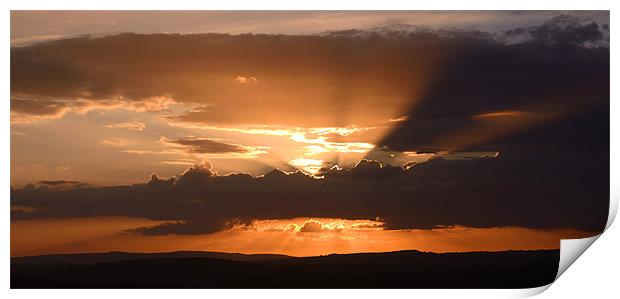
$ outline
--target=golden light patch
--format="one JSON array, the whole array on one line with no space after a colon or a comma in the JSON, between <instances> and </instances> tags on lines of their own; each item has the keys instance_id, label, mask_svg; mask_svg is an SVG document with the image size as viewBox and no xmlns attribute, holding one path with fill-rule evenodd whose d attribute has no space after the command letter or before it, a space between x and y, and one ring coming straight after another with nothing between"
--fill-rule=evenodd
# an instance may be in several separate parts
<instances>
[{"instance_id":1,"label":"golden light patch","mask_svg":"<svg viewBox=\"0 0 620 299\"><path fill-rule=\"evenodd\" d=\"M118 128L130 130L139 131L143 131L146 127L146 125L142 122L124 122L122 123L110 124L105 127L112 128Z\"/></svg>"},{"instance_id":2,"label":"golden light patch","mask_svg":"<svg viewBox=\"0 0 620 299\"><path fill-rule=\"evenodd\" d=\"M254 83L258 82L258 79L256 77L252 76L237 76L235 79L235 81L241 84L247 84Z\"/></svg>"},{"instance_id":3,"label":"golden light patch","mask_svg":"<svg viewBox=\"0 0 620 299\"><path fill-rule=\"evenodd\" d=\"M506 117L516 117L521 116L525 113L521 111L511 110L508 110L504 111L499 111L487 113L478 114L473 118L487 118Z\"/></svg>"},{"instance_id":4,"label":"golden light patch","mask_svg":"<svg viewBox=\"0 0 620 299\"><path fill-rule=\"evenodd\" d=\"M290 165L294 166L303 170L311 174L316 174L322 167L324 163L324 161L319 159L297 158L290 161L289 162Z\"/></svg>"},{"instance_id":5,"label":"golden light patch","mask_svg":"<svg viewBox=\"0 0 620 299\"><path fill-rule=\"evenodd\" d=\"M390 117L389 122L403 122L409 120L409 115L405 115L395 118L391 118Z\"/></svg>"}]
</instances>

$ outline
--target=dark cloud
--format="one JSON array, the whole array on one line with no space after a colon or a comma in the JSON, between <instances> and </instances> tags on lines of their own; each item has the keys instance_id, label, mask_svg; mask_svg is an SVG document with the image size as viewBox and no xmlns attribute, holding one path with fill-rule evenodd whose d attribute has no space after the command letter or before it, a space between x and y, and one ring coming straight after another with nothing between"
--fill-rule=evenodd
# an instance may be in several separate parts
<instances>
[{"instance_id":1,"label":"dark cloud","mask_svg":"<svg viewBox=\"0 0 620 299\"><path fill-rule=\"evenodd\" d=\"M397 127L380 142L379 146L399 151L435 152L442 151L522 151L526 149L572 151L576 152L593 151L604 153L608 147L609 121L610 61L609 48L592 46L602 39L601 29L595 23L579 21L565 17L559 17L537 27L523 28L510 31L505 35L528 34L529 40L513 44L498 44L487 42L470 43L459 51L411 110L405 114L412 116L405 121L396 123Z\"/></svg>"},{"instance_id":2,"label":"dark cloud","mask_svg":"<svg viewBox=\"0 0 620 299\"><path fill-rule=\"evenodd\" d=\"M77 181L59 180L44 180L42 181L37 182L41 184L56 186L57 185L73 185L81 183Z\"/></svg>"},{"instance_id":3,"label":"dark cloud","mask_svg":"<svg viewBox=\"0 0 620 299\"><path fill-rule=\"evenodd\" d=\"M425 83L423 79L430 75L441 51L439 40L413 33L402 33L399 38L377 33L364 36L342 33L321 35L302 35L296 36L252 34L237 35L219 34L155 34L151 35L125 34L96 38L84 37L53 41L11 49L11 84L12 98L29 101L31 105L49 106L48 102L71 107L74 102L60 101L67 99L98 101L118 100L130 103L144 101L154 97L168 96L181 103L204 104L199 108L169 119L180 121L219 124L241 123L256 124L282 124L330 126L383 121L392 115L392 109L409 100L410 96ZM18 104L14 112L38 115L47 113L46 109L19 109L24 104ZM256 79L253 84L239 84L239 77ZM304 111L306 116L300 118L295 112Z\"/></svg>"},{"instance_id":4,"label":"dark cloud","mask_svg":"<svg viewBox=\"0 0 620 299\"><path fill-rule=\"evenodd\" d=\"M506 39L514 39L531 40L549 45L554 45L558 44L569 45L589 46L598 45L608 45L609 39L603 34L606 24L601 27L596 23L592 21L584 21L572 16L563 15L552 18L552 19L540 26L513 29L505 32L503 37Z\"/></svg>"},{"instance_id":5,"label":"dark cloud","mask_svg":"<svg viewBox=\"0 0 620 299\"><path fill-rule=\"evenodd\" d=\"M67 180L43 180L38 182L35 184L28 184L25 188L29 189L35 188L38 186L41 188L47 188L59 190L62 189L77 188L81 188L90 187L91 185L87 183L83 182Z\"/></svg>"},{"instance_id":6,"label":"dark cloud","mask_svg":"<svg viewBox=\"0 0 620 299\"><path fill-rule=\"evenodd\" d=\"M177 115L169 116L169 120L216 124L279 124L309 126L373 125L404 115L403 111L421 97L425 99L470 93L481 88L489 91L483 98L470 100L433 101L435 105L446 108L444 115L458 114L465 117L478 113L523 105L550 96L571 95L571 89L595 87L597 77L588 79L587 75L600 66L609 50L591 47L604 38L598 25L563 17L538 27L516 29L506 34L512 36L520 32L528 36L516 44L506 44L505 37L486 32L435 30L399 26L368 30L351 30L314 35L216 34L123 34L96 38L82 37L47 42L11 49L11 88L13 112L38 116L45 115L80 104L96 105L92 101L142 102L157 97L172 97L176 102L202 104L200 108ZM436 111L423 109L409 114L414 120L421 116L436 115ZM255 84L239 84L238 77L256 78ZM455 69L458 80L451 85L443 86ZM548 93L558 88L568 89L561 94ZM495 103L488 104L489 97L495 99ZM304 117L297 116L299 111L304 111Z\"/></svg>"},{"instance_id":7,"label":"dark cloud","mask_svg":"<svg viewBox=\"0 0 620 299\"><path fill-rule=\"evenodd\" d=\"M374 180L380 180L387 179L402 171L401 167L396 167L388 165L384 165L380 162L375 160L362 159L351 169L344 169L337 167L324 168L319 171L318 175L321 175L327 178L342 178Z\"/></svg>"},{"instance_id":8,"label":"dark cloud","mask_svg":"<svg viewBox=\"0 0 620 299\"><path fill-rule=\"evenodd\" d=\"M20 113L35 115L53 115L61 113L66 106L63 102L57 102L53 100L35 100L31 99L27 100L23 100L15 98L11 99L11 110Z\"/></svg>"},{"instance_id":9,"label":"dark cloud","mask_svg":"<svg viewBox=\"0 0 620 299\"><path fill-rule=\"evenodd\" d=\"M244 174L221 176L214 174L209 165L195 165L176 178L164 179L154 175L148 183L128 186L71 189L55 191L44 188L26 188L11 191L11 204L34 208L30 213L12 212L12 220L57 217L127 216L169 221L158 226L141 228L134 231L144 234L196 234L213 232L257 219L285 219L299 217L313 217L384 220L388 229L416 228L425 229L448 225L460 225L476 227L515 226L535 228L572 228L599 231L605 226L608 210L608 181L601 180L601 172L609 167L604 157L584 157L580 160L550 155L535 157L504 156L466 160L432 159L425 163L419 163L407 169L379 167L374 161L359 163L357 168L339 170L339 175L325 174L324 179L317 179L298 172L287 174L276 170L257 178Z\"/></svg>"},{"instance_id":10,"label":"dark cloud","mask_svg":"<svg viewBox=\"0 0 620 299\"><path fill-rule=\"evenodd\" d=\"M189 152L203 154L213 154L236 153L247 153L251 151L251 148L235 144L231 144L213 140L204 138L185 138L181 139L167 140L168 143L179 145L189 148Z\"/></svg>"},{"instance_id":11,"label":"dark cloud","mask_svg":"<svg viewBox=\"0 0 620 299\"><path fill-rule=\"evenodd\" d=\"M314 220L309 220L302 224L299 229L299 232L305 233L306 232L320 232L324 231L324 229L322 223L318 221Z\"/></svg>"}]
</instances>

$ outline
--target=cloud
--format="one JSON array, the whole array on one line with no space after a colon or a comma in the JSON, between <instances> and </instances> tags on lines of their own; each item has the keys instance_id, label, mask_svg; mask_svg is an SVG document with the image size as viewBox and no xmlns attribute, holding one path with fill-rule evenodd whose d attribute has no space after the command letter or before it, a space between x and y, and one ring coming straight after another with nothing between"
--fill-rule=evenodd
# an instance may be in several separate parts
<instances>
[{"instance_id":1,"label":"cloud","mask_svg":"<svg viewBox=\"0 0 620 299\"><path fill-rule=\"evenodd\" d=\"M105 127L112 128L119 128L137 131L143 131L146 127L146 125L142 122L122 122L124 123L110 124Z\"/></svg>"},{"instance_id":2,"label":"cloud","mask_svg":"<svg viewBox=\"0 0 620 299\"><path fill-rule=\"evenodd\" d=\"M70 185L74 184L78 184L80 182L75 181L57 180L42 180L44 181L39 181L40 184L51 185L59 185L70 184Z\"/></svg>"},{"instance_id":3,"label":"cloud","mask_svg":"<svg viewBox=\"0 0 620 299\"><path fill-rule=\"evenodd\" d=\"M289 230L297 232L302 234L307 233L326 233L334 232L338 233L342 231L348 227L342 222L328 223L322 223L321 221L314 219L309 219L300 225L292 224ZM349 227L354 228L353 224ZM360 227L355 227L356 228Z\"/></svg>"},{"instance_id":4,"label":"cloud","mask_svg":"<svg viewBox=\"0 0 620 299\"><path fill-rule=\"evenodd\" d=\"M188 147L190 152L197 153L244 153L249 152L247 148L239 145L220 142L204 138L184 138L186 139L167 140L168 143L177 144L183 146Z\"/></svg>"},{"instance_id":5,"label":"cloud","mask_svg":"<svg viewBox=\"0 0 620 299\"><path fill-rule=\"evenodd\" d=\"M328 178L344 178L362 180L373 180L378 181L387 179L397 174L402 172L402 168L388 165L384 166L381 162L374 160L362 159L351 169L347 169L336 167L324 168L318 173Z\"/></svg>"},{"instance_id":6,"label":"cloud","mask_svg":"<svg viewBox=\"0 0 620 299\"><path fill-rule=\"evenodd\" d=\"M406 169L381 165L372 161L361 162L353 169L341 169L333 168L320 179L299 172L287 173L274 170L261 177L253 177L246 174L218 175L207 162L193 166L179 176L167 179L155 175L146 183L127 186L73 188L55 191L35 186L11 190L11 205L33 208L31 213L12 212L11 220L62 217L122 216L139 217L168 222L155 227L146 227L135 231L144 234L200 234L213 232L263 219L288 219L303 217L382 220L385 229L428 229L440 226L459 225L473 227L491 227L514 226L534 228L571 228L599 231L605 226L608 210L608 163L605 157L592 156L587 159L578 160L562 156L516 156L507 154L492 158L485 157L466 160L433 159L416 164ZM305 230L317 229L317 224L310 224Z\"/></svg>"},{"instance_id":7,"label":"cloud","mask_svg":"<svg viewBox=\"0 0 620 299\"><path fill-rule=\"evenodd\" d=\"M325 229L324 228L322 223L316 220L312 219L310 219L304 223L300 226L298 231L303 233L306 232L321 232Z\"/></svg>"},{"instance_id":8,"label":"cloud","mask_svg":"<svg viewBox=\"0 0 620 299\"><path fill-rule=\"evenodd\" d=\"M247 77L243 76L237 76L235 79L235 81L241 84L246 84L257 83L258 81L258 79L256 77L252 76Z\"/></svg>"},{"instance_id":9,"label":"cloud","mask_svg":"<svg viewBox=\"0 0 620 299\"><path fill-rule=\"evenodd\" d=\"M523 116L524 112L520 111L498 111L494 112L482 113L474 116L474 118L483 118L481 119L488 118L492 118L513 117L518 117Z\"/></svg>"},{"instance_id":10,"label":"cloud","mask_svg":"<svg viewBox=\"0 0 620 299\"><path fill-rule=\"evenodd\" d=\"M601 29L596 23L560 16L538 26L514 29L497 38L503 40L505 36L528 35L518 42L498 44L486 41L473 42L454 55L451 60L420 97L420 101L405 114L416 116L400 122L394 122L395 128L377 143L377 147L398 151L436 152L445 151L535 151L544 148L556 151L571 151L573 155L586 151L604 151L608 147L605 133L609 127L610 74L609 69L610 57L609 48L604 45Z\"/></svg>"},{"instance_id":11,"label":"cloud","mask_svg":"<svg viewBox=\"0 0 620 299\"><path fill-rule=\"evenodd\" d=\"M311 35L217 34L124 34L101 37L81 37L11 48L11 118L14 123L58 119L69 113L86 113L95 109L122 109L157 112L170 125L289 137L306 147L302 159L326 160L331 153L365 156L371 160L388 152L436 152L455 151L504 152L549 150L567 152L578 158L580 152L606 153L609 118L609 63L608 30L588 20L559 16L539 25L492 32L415 28L405 24ZM192 144L175 144L179 150L204 155L225 155L212 153L225 147L239 157L255 158L266 150L227 142L217 147L209 141L189 140ZM187 109L169 109L177 104ZM260 78L260 84L252 84L254 78Z\"/></svg>"},{"instance_id":12,"label":"cloud","mask_svg":"<svg viewBox=\"0 0 620 299\"><path fill-rule=\"evenodd\" d=\"M101 143L102 144L115 147L125 147L131 144L132 143L128 140L121 138L108 138L102 140Z\"/></svg>"},{"instance_id":13,"label":"cloud","mask_svg":"<svg viewBox=\"0 0 620 299\"><path fill-rule=\"evenodd\" d=\"M178 11L156 11L135 12L131 14L111 11L104 14L94 11L67 12L61 11L49 11L44 14L30 11L14 11L12 17L11 45L26 44L53 38L60 33L72 36L77 36L86 34L98 36L119 32L157 33L161 32L188 33L211 32L238 33L256 32L261 33L282 34L319 33L336 30L346 30L352 28L371 28L379 26L378 30L388 25L392 28L404 30L410 28L412 24L434 28L450 28L498 31L517 26L539 24L554 16L564 14L589 20L595 20L601 24L609 23L609 11L349 11L290 11L286 12L278 11Z\"/></svg>"},{"instance_id":14,"label":"cloud","mask_svg":"<svg viewBox=\"0 0 620 299\"><path fill-rule=\"evenodd\" d=\"M353 229L357 229L361 230L366 229L381 229L379 228L383 227L383 223L371 222L367 222L369 223L355 223L350 226L352 230Z\"/></svg>"},{"instance_id":15,"label":"cloud","mask_svg":"<svg viewBox=\"0 0 620 299\"><path fill-rule=\"evenodd\" d=\"M563 15L559 15L542 24L541 26L535 26L519 28L505 32L503 38L507 40L517 41L520 40L532 40L549 45L566 44L584 46L609 46L609 40L605 38L604 28L599 27L599 25L591 20L577 18L573 16Z\"/></svg>"},{"instance_id":16,"label":"cloud","mask_svg":"<svg viewBox=\"0 0 620 299\"><path fill-rule=\"evenodd\" d=\"M322 168L325 163L323 160L317 159L299 158L297 158L290 161L289 160L289 164L293 166L303 170L310 174L316 174Z\"/></svg>"},{"instance_id":17,"label":"cloud","mask_svg":"<svg viewBox=\"0 0 620 299\"><path fill-rule=\"evenodd\" d=\"M25 188L34 188L36 185L41 186L44 188L48 188L56 190L64 190L74 188L83 188L91 186L90 184L82 182L77 181L65 180L42 180L44 181L40 181L35 185L30 185Z\"/></svg>"},{"instance_id":18,"label":"cloud","mask_svg":"<svg viewBox=\"0 0 620 299\"><path fill-rule=\"evenodd\" d=\"M253 221L249 224L233 227L241 231L277 232L305 233L306 232L317 232L328 233L333 232L338 233L353 230L378 230L382 229L383 223L378 220L371 221L367 220L351 220L341 219L313 218L309 218L282 219L258 220Z\"/></svg>"},{"instance_id":19,"label":"cloud","mask_svg":"<svg viewBox=\"0 0 620 299\"><path fill-rule=\"evenodd\" d=\"M346 128L313 128L315 129L310 129L308 133L302 132L296 132L291 134L290 139L299 143L308 144L310 145L305 146L306 151L305 155L314 155L324 153L352 153L363 154L368 152L376 146L366 142L353 141L349 142L349 140L354 140L360 136L358 133L366 131L366 130L349 130ZM314 159L298 158L298 163L301 165ZM341 129L344 131L339 131L336 129ZM294 163L297 161L291 161Z\"/></svg>"},{"instance_id":20,"label":"cloud","mask_svg":"<svg viewBox=\"0 0 620 299\"><path fill-rule=\"evenodd\" d=\"M409 115L405 115L395 118L391 118L390 117L389 122L401 122L406 121L410 118Z\"/></svg>"},{"instance_id":21,"label":"cloud","mask_svg":"<svg viewBox=\"0 0 620 299\"><path fill-rule=\"evenodd\" d=\"M196 163L183 172L183 173L176 182L173 180L169 181L172 182L183 185L190 185L194 182L198 182L202 180L207 178L214 177L217 175L213 168L211 163L207 161L203 161L202 163ZM151 182L155 184L160 183L166 182L166 180L161 178L154 174L151 178Z\"/></svg>"},{"instance_id":22,"label":"cloud","mask_svg":"<svg viewBox=\"0 0 620 299\"><path fill-rule=\"evenodd\" d=\"M80 114L84 114L94 110L108 110L121 109L140 112L157 112L167 109L172 105L176 103L173 99L167 96L158 96L146 98L139 101L128 101L121 96L113 99L102 99L98 100L86 99L79 97L71 100L50 98L42 95L38 96L34 96L26 94L16 94L12 92L11 105L11 123L31 123L46 120L60 119L67 113L72 112Z\"/></svg>"},{"instance_id":23,"label":"cloud","mask_svg":"<svg viewBox=\"0 0 620 299\"><path fill-rule=\"evenodd\" d=\"M96 38L84 37L59 40L11 49L11 90L13 99L27 101L32 105L47 107L51 104L72 109L75 102L89 102L121 101L125 106L138 105L150 98L173 96L175 102L204 107L170 116L178 121L211 124L270 124L320 127L349 125L361 121L383 121L388 118L373 115L389 113L401 105L389 105L409 101L409 95L423 82L411 81L414 76L422 78L421 74L433 60L429 55L423 60L407 59L407 50L429 51L414 43L416 36L393 39L387 37L364 38L340 34L299 36L204 34L187 35L167 34L140 35L136 34L123 34ZM350 120L339 124L338 116L343 109L353 109ZM304 111L308 115L317 115L316 119L298 117L295 113L280 112ZM360 105L349 107L352 99L358 100ZM239 84L252 85L251 89L239 88ZM242 75L250 70L258 75ZM31 116L32 109L21 113ZM289 101L293 95L299 100ZM42 116L42 111L33 115Z\"/></svg>"},{"instance_id":24,"label":"cloud","mask_svg":"<svg viewBox=\"0 0 620 299\"><path fill-rule=\"evenodd\" d=\"M100 37L76 37L11 48L11 95L13 120L18 121L58 118L68 111L114 108L135 109L142 111L162 111L177 103L200 108L167 115L169 120L215 125L238 124L286 125L310 127L344 127L350 125L370 126L384 123L395 115L400 115L426 93L429 86L434 86L436 77L451 73L450 65L465 53L493 54L497 49L522 62L506 65L510 60L498 64L505 69L517 68L516 74L521 74L524 67L538 80L547 76L549 72L539 72L549 58L564 59L547 51L537 51L544 47L556 47L558 53L571 53L578 50L596 52L598 48L585 48L584 44L595 45L605 36L599 34L603 29L592 23L578 22L566 17L561 22L554 19L544 25L520 30L528 33L528 38L517 44L508 44L497 33L451 30L431 30L408 25L402 26L333 32L314 35L218 34L123 34ZM495 80L511 80L512 76L504 77L505 72ZM239 88L239 84L252 85L252 88ZM523 61L529 54L533 59ZM463 101L456 109L470 101ZM505 34L515 36L516 31ZM305 117L298 117L302 110Z\"/></svg>"},{"instance_id":25,"label":"cloud","mask_svg":"<svg viewBox=\"0 0 620 299\"><path fill-rule=\"evenodd\" d=\"M229 154L238 156L255 157L258 155L266 153L265 147L239 145L206 138L201 138L191 137L176 139L170 139L163 137L160 141L165 145L174 147L175 149L179 149L188 153L203 155L224 155Z\"/></svg>"}]
</instances>

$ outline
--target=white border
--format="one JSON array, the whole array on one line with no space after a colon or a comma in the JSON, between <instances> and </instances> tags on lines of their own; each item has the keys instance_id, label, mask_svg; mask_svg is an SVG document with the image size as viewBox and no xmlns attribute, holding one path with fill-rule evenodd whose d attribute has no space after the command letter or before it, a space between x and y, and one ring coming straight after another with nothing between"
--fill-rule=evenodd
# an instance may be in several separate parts
<instances>
[{"instance_id":1,"label":"white border","mask_svg":"<svg viewBox=\"0 0 620 299\"><path fill-rule=\"evenodd\" d=\"M354 0L337 1L333 0L291 1L279 0L191 1L153 0L146 2L119 0L91 0L87 1L67 0L42 1L38 0L10 0L2 2L2 34L5 45L1 49L3 57L0 83L5 96L0 109L0 118L3 122L0 132L3 142L1 149L3 161L10 161L10 145L9 107L10 89L9 78L10 10L40 9L123 10L139 9L144 10L197 10L201 9L218 10L612 10L610 23L616 24L615 4L619 1L575 0L552 1L540 0L501 1L493 0L444 0L440 1ZM445 298L478 298L519 297L538 294L548 287L524 290L303 290L256 291L252 290L106 290L97 292L86 290L59 290L55 291L37 290L9 290L9 224L10 215L8 205L10 178L8 163L4 163L0 170L0 191L4 200L2 217L3 229L0 240L1 280L2 289L14 296L26 298L54 297L73 298L107 298L111 296L148 296L153 298L184 297L202 297L206 295L231 297L274 298L304 298L353 296L359 298L394 297L403 295ZM616 286L619 263L616 257L620 236L617 226L609 228L597 242L543 296L550 298L591 296L593 292L603 294L617 294ZM619 160L615 154L620 153L620 144L618 140L619 123L613 116L620 116L615 90L612 84L611 97L611 182L612 206L617 211L618 202ZM615 47L611 47L611 83L616 77L617 62ZM611 40L616 40L616 31L611 28Z\"/></svg>"}]
</instances>

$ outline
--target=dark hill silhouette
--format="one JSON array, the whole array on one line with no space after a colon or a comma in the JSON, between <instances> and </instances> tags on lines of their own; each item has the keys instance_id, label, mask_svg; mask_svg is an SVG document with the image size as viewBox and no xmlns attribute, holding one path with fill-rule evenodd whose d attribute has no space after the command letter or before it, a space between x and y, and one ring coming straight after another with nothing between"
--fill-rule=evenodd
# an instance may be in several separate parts
<instances>
[{"instance_id":1,"label":"dark hill silhouette","mask_svg":"<svg viewBox=\"0 0 620 299\"><path fill-rule=\"evenodd\" d=\"M556 276L559 259L559 250L532 251L480 252L439 254L414 251L403 251L383 253L337 254L325 256L296 258L278 255L251 255L203 252L182 252L147 254L117 252L97 254L75 254L12 258L11 263L11 288L18 288L527 288L550 284ZM118 261L120 257L128 257L128 260Z\"/></svg>"},{"instance_id":2,"label":"dark hill silhouette","mask_svg":"<svg viewBox=\"0 0 620 299\"><path fill-rule=\"evenodd\" d=\"M100 263L104 263L145 259L170 258L190 258L203 257L216 258L237 261L265 260L283 258L290 258L290 256L277 254L251 254L231 253L200 251L180 251L160 253L139 253L123 252L113 251L115 252L96 253L60 254L53 254L33 256L16 257L11 259L11 264L61 264L90 265Z\"/></svg>"}]
</instances>

